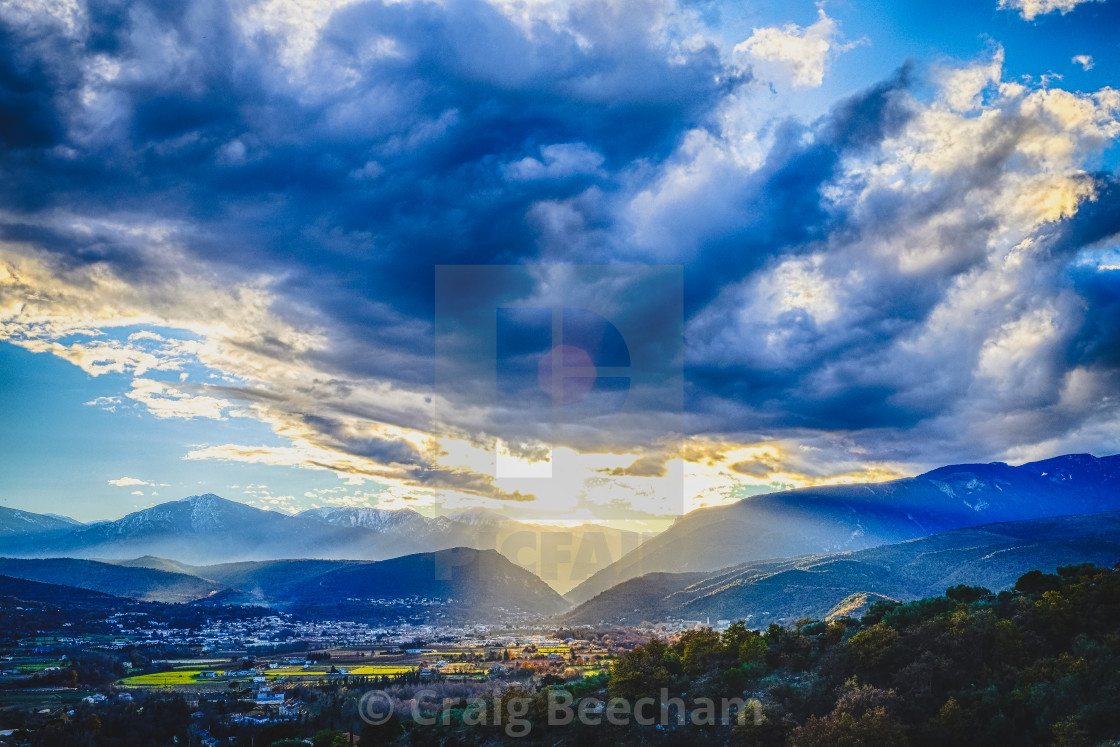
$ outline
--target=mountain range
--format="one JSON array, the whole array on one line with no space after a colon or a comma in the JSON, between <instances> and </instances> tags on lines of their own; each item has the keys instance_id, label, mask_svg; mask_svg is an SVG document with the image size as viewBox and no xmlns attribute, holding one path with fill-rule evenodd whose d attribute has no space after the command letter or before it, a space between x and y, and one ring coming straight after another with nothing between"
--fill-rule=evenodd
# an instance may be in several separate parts
<instances>
[{"instance_id":1,"label":"mountain range","mask_svg":"<svg viewBox=\"0 0 1120 747\"><path fill-rule=\"evenodd\" d=\"M0 538L31 535L41 536L68 532L82 526L80 522L69 518L48 514L38 514L0 506Z\"/></svg>"},{"instance_id":2,"label":"mountain range","mask_svg":"<svg viewBox=\"0 0 1120 747\"><path fill-rule=\"evenodd\" d=\"M905 601L935 595L956 584L981 585L993 590L1005 589L1027 570L1053 571L1058 566L1086 562L1112 566L1120 559L1120 511L989 524L858 551L751 562L710 572L653 573L626 581L569 610L566 601L542 581L496 552L459 548L380 561L330 560L283 560L192 566L150 556L116 563L69 559L0 559L0 577L50 585L57 591L72 587L120 598L208 605L260 605L316 617L389 621L405 620L487 622L514 617L555 618L559 623L573 625L630 625L674 619L707 621L745 619L752 626L861 614L875 600Z\"/></svg>"},{"instance_id":3,"label":"mountain range","mask_svg":"<svg viewBox=\"0 0 1120 747\"><path fill-rule=\"evenodd\" d=\"M207 597L223 590L224 586L211 580L181 572L172 572L144 567L127 567L101 562L68 558L24 559L0 558L0 574L37 582L73 586L125 598L168 603L184 603Z\"/></svg>"},{"instance_id":4,"label":"mountain range","mask_svg":"<svg viewBox=\"0 0 1120 747\"><path fill-rule=\"evenodd\" d=\"M592 576L564 596L577 605L624 581L651 573L682 572L709 572L750 561L862 549L989 523L1120 510L1120 455L1099 458L1079 453L1013 467L1003 463L946 466L915 477L874 484L841 485L785 491L749 497L728 506L698 510L681 517L666 530Z\"/></svg>"},{"instance_id":5,"label":"mountain range","mask_svg":"<svg viewBox=\"0 0 1120 747\"><path fill-rule=\"evenodd\" d=\"M0 575L69 586L144 601L264 605L342 615L375 615L381 619L422 614L480 621L493 614L560 615L565 622L635 623L644 620L749 617L754 623L857 612L875 599L909 599L940 592L952 583L978 583L1001 589L1025 570L1081 561L1114 563L1120 553L1120 456L1069 455L1014 467L1001 463L947 466L915 477L875 484L831 486L770 493L681 516L667 531L650 539L590 526L567 528L523 524L482 508L429 518L416 512L350 507L317 508L295 515L266 511L208 494L163 504L114 520L85 525L66 518L0 508L0 567ZM379 598L394 603L370 607Z\"/></svg>"},{"instance_id":6,"label":"mountain range","mask_svg":"<svg viewBox=\"0 0 1120 747\"><path fill-rule=\"evenodd\" d=\"M561 596L535 576L507 560L496 551L454 548L437 552L408 555L383 561L327 560L274 560L202 566L175 564L181 571L165 571L168 561L158 558L142 558L118 564L65 558L29 559L0 558L0 575L32 582L77 588L123 598L169 603L258 605L296 612L330 611L333 616L363 619L368 611L379 619L407 618L415 613L410 606L435 608L440 615L468 623L518 615L539 617L562 612L568 606Z\"/></svg>"},{"instance_id":7,"label":"mountain range","mask_svg":"<svg viewBox=\"0 0 1120 747\"><path fill-rule=\"evenodd\" d=\"M960 584L984 586L994 592L1011 587L1021 575L1034 569L1049 572L1060 566L1087 562L1110 567L1120 562L1120 511L999 523L941 533L927 537L858 551L747 563L710 573L653 573L626 581L571 610L561 618L568 624L629 624L673 618L697 620L744 619L754 628L776 623L789 624L806 617L825 619L843 615L857 616L876 600L908 601L942 594L948 588Z\"/></svg>"},{"instance_id":8,"label":"mountain range","mask_svg":"<svg viewBox=\"0 0 1120 747\"><path fill-rule=\"evenodd\" d=\"M96 609L108 612L119 606L124 599L107 594L78 587L38 582L4 575L0 575L0 609L4 606L2 600L11 599L21 602L56 603L63 602L69 609Z\"/></svg>"},{"instance_id":9,"label":"mountain range","mask_svg":"<svg viewBox=\"0 0 1120 747\"><path fill-rule=\"evenodd\" d=\"M383 560L406 555L463 547L494 549L564 592L641 543L643 538L635 533L604 527L557 527L519 523L490 510L474 509L429 518L411 510L388 510L360 507L334 507L311 509L295 515L260 509L206 493L135 512L116 520L84 525L73 520L8 509L0 511L0 555L12 557L61 557L120 560L149 555L195 565L294 558ZM594 553L577 553L577 546L594 541ZM546 552L549 547L573 547L566 555Z\"/></svg>"}]
</instances>

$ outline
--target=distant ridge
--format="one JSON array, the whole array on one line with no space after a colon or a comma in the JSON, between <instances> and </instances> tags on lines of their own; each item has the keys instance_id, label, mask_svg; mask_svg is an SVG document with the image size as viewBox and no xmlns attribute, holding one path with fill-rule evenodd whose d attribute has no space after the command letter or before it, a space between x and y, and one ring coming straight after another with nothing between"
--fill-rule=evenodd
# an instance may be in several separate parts
<instances>
[{"instance_id":1,"label":"distant ridge","mask_svg":"<svg viewBox=\"0 0 1120 747\"><path fill-rule=\"evenodd\" d=\"M68 532L82 525L76 520L52 514L38 514L0 506L0 538L24 535L38 535Z\"/></svg>"},{"instance_id":2,"label":"distant ridge","mask_svg":"<svg viewBox=\"0 0 1120 747\"><path fill-rule=\"evenodd\" d=\"M38 537L11 538L0 544L0 553L15 556L64 556L90 558L126 559L146 555L168 557L187 563L206 563L218 558L230 560L272 557L310 556L325 550L342 553L370 552L370 535L362 529L331 526L312 520L259 509L211 494L203 494L159 505L129 514L117 520L75 528L63 535L44 540ZM409 551L408 542L386 542L382 550L390 555Z\"/></svg>"},{"instance_id":3,"label":"distant ridge","mask_svg":"<svg viewBox=\"0 0 1120 747\"><path fill-rule=\"evenodd\" d=\"M22 559L0 558L0 574L38 582L72 586L120 597L168 603L182 603L208 596L223 588L211 582L191 575L148 568L127 567L88 560L64 558L40 559Z\"/></svg>"},{"instance_id":4,"label":"distant ridge","mask_svg":"<svg viewBox=\"0 0 1120 747\"><path fill-rule=\"evenodd\" d=\"M137 563L136 559L147 556L163 559L159 570L193 573L194 566L294 558L379 560L464 546L481 550L498 549L560 590L566 591L585 579L588 572L599 569L640 544L641 535L610 528L586 527L565 528L525 524L484 509L471 509L444 516L429 517L412 510L387 510L368 507L322 507L292 515L265 510L205 493L137 511L116 520L84 525L12 510L11 532L0 532L0 555L15 557L71 557ZM538 568L532 548L546 546L571 547L567 560L560 559L546 568ZM581 554L580 575L574 577L576 551L583 532L598 534L596 552Z\"/></svg>"},{"instance_id":5,"label":"distant ridge","mask_svg":"<svg viewBox=\"0 0 1120 747\"><path fill-rule=\"evenodd\" d=\"M1120 455L1099 458L1086 454L1073 454L1014 467L1001 463L945 466L916 477L887 482L800 489L749 497L729 506L697 510L680 518L669 528L617 562L599 571L565 596L577 605L628 579L654 572L713 571L733 564L762 559L859 549L926 536L954 529L1003 521L1120 510Z\"/></svg>"},{"instance_id":6,"label":"distant ridge","mask_svg":"<svg viewBox=\"0 0 1120 747\"><path fill-rule=\"evenodd\" d=\"M443 601L437 612L452 619L482 621L497 619L505 614L552 615L568 608L564 599L536 576L517 566L495 551L469 548L452 548L432 553L420 553L382 561L283 560L199 567L198 572L241 591L241 595L223 595L217 599L223 603L261 604L287 610L329 607L350 616L370 606L369 600L395 600L411 598Z\"/></svg>"},{"instance_id":7,"label":"distant ridge","mask_svg":"<svg viewBox=\"0 0 1120 747\"><path fill-rule=\"evenodd\" d=\"M93 559L98 561L111 563L118 566L138 568L146 568L180 574L198 576L197 567L169 559L147 555L138 558L125 560L117 560Z\"/></svg>"},{"instance_id":8,"label":"distant ridge","mask_svg":"<svg viewBox=\"0 0 1120 747\"><path fill-rule=\"evenodd\" d=\"M0 558L0 574L37 583L49 583L110 594L114 597L168 603L268 606L291 611L326 610L342 619L363 619L371 614L373 602L413 600L420 606L428 604L437 615L463 622L491 622L512 617L546 617L568 608L562 597L534 575L515 565L493 550L483 551L467 548L454 548L433 553L412 554L384 561L288 559L190 567L174 564L192 573L170 572L154 566L167 566L170 561L149 557L114 563L65 558L27 559ZM412 615L407 605L376 611L379 620Z\"/></svg>"},{"instance_id":9,"label":"distant ridge","mask_svg":"<svg viewBox=\"0 0 1120 747\"><path fill-rule=\"evenodd\" d=\"M918 539L852 552L746 563L705 574L650 574L626 581L567 612L560 620L573 624L628 624L672 618L702 620L746 619L753 628L775 623L789 624L807 616L822 619L844 615L859 616L871 602L882 599L906 601L943 593L946 588L960 584L983 586L994 591L1007 588L1020 576L1031 569L1051 572L1058 566L1087 562L1110 567L1120 561L1120 511L1094 514L1043 518L954 530Z\"/></svg>"},{"instance_id":10,"label":"distant ridge","mask_svg":"<svg viewBox=\"0 0 1120 747\"><path fill-rule=\"evenodd\" d=\"M76 587L38 582L4 575L0 575L0 599L8 598L23 601L47 603L51 604L63 602L70 607L95 607L99 609L112 609L118 606L123 600L114 596Z\"/></svg>"}]
</instances>

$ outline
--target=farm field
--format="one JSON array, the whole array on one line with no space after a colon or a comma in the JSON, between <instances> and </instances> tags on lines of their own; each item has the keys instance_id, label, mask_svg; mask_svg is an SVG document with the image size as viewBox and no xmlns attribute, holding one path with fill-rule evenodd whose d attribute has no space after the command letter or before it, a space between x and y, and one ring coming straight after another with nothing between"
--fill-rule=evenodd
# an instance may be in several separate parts
<instances>
[{"instance_id":1,"label":"farm field","mask_svg":"<svg viewBox=\"0 0 1120 747\"><path fill-rule=\"evenodd\" d=\"M403 653L392 656L351 649L322 650L326 657L318 657L312 664L290 663L291 656L257 659L257 672L271 683L283 681L308 683L343 676L368 677L394 677L430 668L437 676L453 680L488 679L494 665L515 666L527 665L537 669L550 668L584 677L593 676L609 669L608 662L568 662L572 649L568 646L543 646L529 654L535 661L522 663L527 654L515 647L499 648L497 653L508 652L505 657L496 657L494 651L464 647L450 647L421 655ZM167 660L176 667L171 671L127 676L117 682L123 687L176 689L194 692L224 690L233 681L239 681L245 686L251 684L249 676L226 676L225 671L247 666L243 663L212 656L208 658ZM45 666L49 655L37 659L35 663ZM440 660L446 660L445 666L435 667ZM221 671L222 675L215 677L213 673ZM310 652L310 657L321 652ZM553 659L544 661L549 654Z\"/></svg>"},{"instance_id":2,"label":"farm field","mask_svg":"<svg viewBox=\"0 0 1120 747\"><path fill-rule=\"evenodd\" d=\"M576 671L586 678L587 677L595 676L601 673L609 672L610 668L608 665L574 665L576 666L567 667Z\"/></svg>"},{"instance_id":3,"label":"farm field","mask_svg":"<svg viewBox=\"0 0 1120 747\"><path fill-rule=\"evenodd\" d=\"M387 664L383 665L366 665L348 668L349 674L357 676L393 676L414 671L418 668L414 666L392 664Z\"/></svg>"},{"instance_id":4,"label":"farm field","mask_svg":"<svg viewBox=\"0 0 1120 747\"><path fill-rule=\"evenodd\" d=\"M66 666L67 662L59 660L54 661L38 661L27 663L17 663L16 667L20 671L26 673L32 673L52 668L60 668Z\"/></svg>"},{"instance_id":5,"label":"farm field","mask_svg":"<svg viewBox=\"0 0 1120 747\"><path fill-rule=\"evenodd\" d=\"M119 681L122 686L135 687L173 687L185 685L201 684L203 682L197 677L201 670L191 669L137 675L124 678Z\"/></svg>"},{"instance_id":6,"label":"farm field","mask_svg":"<svg viewBox=\"0 0 1120 747\"><path fill-rule=\"evenodd\" d=\"M274 669L269 669L264 672L265 676L270 678L297 677L322 677L330 675L331 664L320 664L305 669L301 666L285 666ZM333 665L337 668L343 668L352 673L354 668L344 662Z\"/></svg>"},{"instance_id":7,"label":"farm field","mask_svg":"<svg viewBox=\"0 0 1120 747\"><path fill-rule=\"evenodd\" d=\"M28 708L55 708L73 705L96 691L60 688L33 688L20 690L0 690L0 709L13 707Z\"/></svg>"},{"instance_id":8,"label":"farm field","mask_svg":"<svg viewBox=\"0 0 1120 747\"><path fill-rule=\"evenodd\" d=\"M215 667L220 668L229 664L230 660L227 658L201 658L199 659L166 659L166 663L174 667L181 666L186 666L196 668L200 668Z\"/></svg>"},{"instance_id":9,"label":"farm field","mask_svg":"<svg viewBox=\"0 0 1120 747\"><path fill-rule=\"evenodd\" d=\"M386 663L382 664L350 664L346 662L334 662L335 669L345 669L349 675L360 676L392 676L418 670L419 664ZM266 670L264 675L271 679L290 677L296 678L303 677L320 677L329 676L332 664L319 664L306 669L301 666L287 666Z\"/></svg>"}]
</instances>

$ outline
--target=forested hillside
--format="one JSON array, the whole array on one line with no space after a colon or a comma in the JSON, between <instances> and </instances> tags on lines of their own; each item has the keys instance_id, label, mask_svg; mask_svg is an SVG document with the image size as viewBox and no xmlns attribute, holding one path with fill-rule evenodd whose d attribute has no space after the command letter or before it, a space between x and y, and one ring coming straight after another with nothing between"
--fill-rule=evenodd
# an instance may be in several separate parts
<instances>
[{"instance_id":1,"label":"forested hillside","mask_svg":"<svg viewBox=\"0 0 1120 747\"><path fill-rule=\"evenodd\" d=\"M705 630L687 634L671 646L655 641L621 658L608 686L611 694L631 699L663 689L718 698L746 692L763 703L763 723L738 726L739 735L749 744L836 747L844 745L965 745L1096 744L1120 735L1120 572L1087 564L1063 567L1054 575L1033 571L1019 578L1014 590L994 595L979 587L956 586L942 596L904 604L878 602L861 621L801 622L794 630L773 625L761 636L738 624L721 633Z\"/></svg>"},{"instance_id":2,"label":"forested hillside","mask_svg":"<svg viewBox=\"0 0 1120 747\"><path fill-rule=\"evenodd\" d=\"M861 619L841 618L827 623L805 619L794 627L770 626L764 633L751 630L740 622L721 632L705 629L689 632L672 642L653 640L620 657L607 682L566 688L601 699L620 698L631 704L647 697L662 703L650 712L670 714L654 725L586 725L577 720L567 727L547 726L549 687L534 693L528 713L533 722L528 741L543 744L732 744L816 747L891 745L1096 745L1120 738L1120 571L1086 564L1060 567L1055 575L1032 571L1019 578L1013 590L993 594L980 587L958 585L941 596L908 603L879 602ZM701 698L740 698L760 705L743 723L682 724L673 701L679 697L686 704ZM504 739L499 729L459 728L454 739L472 743ZM447 735L448 726L422 727L403 725L413 744Z\"/></svg>"}]
</instances>

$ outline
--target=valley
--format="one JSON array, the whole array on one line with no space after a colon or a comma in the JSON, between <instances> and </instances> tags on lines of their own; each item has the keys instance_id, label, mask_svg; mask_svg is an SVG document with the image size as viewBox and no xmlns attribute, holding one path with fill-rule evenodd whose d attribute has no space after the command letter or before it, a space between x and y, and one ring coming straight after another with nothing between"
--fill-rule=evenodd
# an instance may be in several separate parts
<instances>
[{"instance_id":1,"label":"valley","mask_svg":"<svg viewBox=\"0 0 1120 747\"><path fill-rule=\"evenodd\" d=\"M408 709L438 707L425 693L441 693L442 703L539 696L555 689L586 694L624 689L626 662L655 645L681 649L666 661L670 672L691 654L690 642L759 634L773 652L787 630L855 643L886 611L991 604L1015 595L1040 594L1091 568L1109 569L1120 561L1119 458L1072 455L1025 465L958 465L896 482L774 493L682 516L673 526L594 572L564 595L530 568L541 568L541 558L464 545L377 559L371 557L428 541L433 521L407 513L332 508L287 517L204 495L157 506L114 522L89 525L19 512L1 513L0 544L16 552L0 558L0 618L4 620L0 674L0 723L46 735L53 718L125 712L141 701L159 708L188 708L174 723L186 738L211 747L331 728L347 720L353 733L378 734L357 698L372 692L394 704L393 739L427 723ZM280 548L308 549L308 557L245 557L260 548ZM742 683L753 683L759 665L740 661ZM48 556L67 547L95 557ZM496 519L475 513L470 525L493 525ZM361 545L367 557L335 557ZM124 557L133 548L166 553ZM467 535L442 532L440 543ZM696 676L687 666L676 677ZM932 602L946 592L951 602Z\"/></svg>"}]
</instances>

